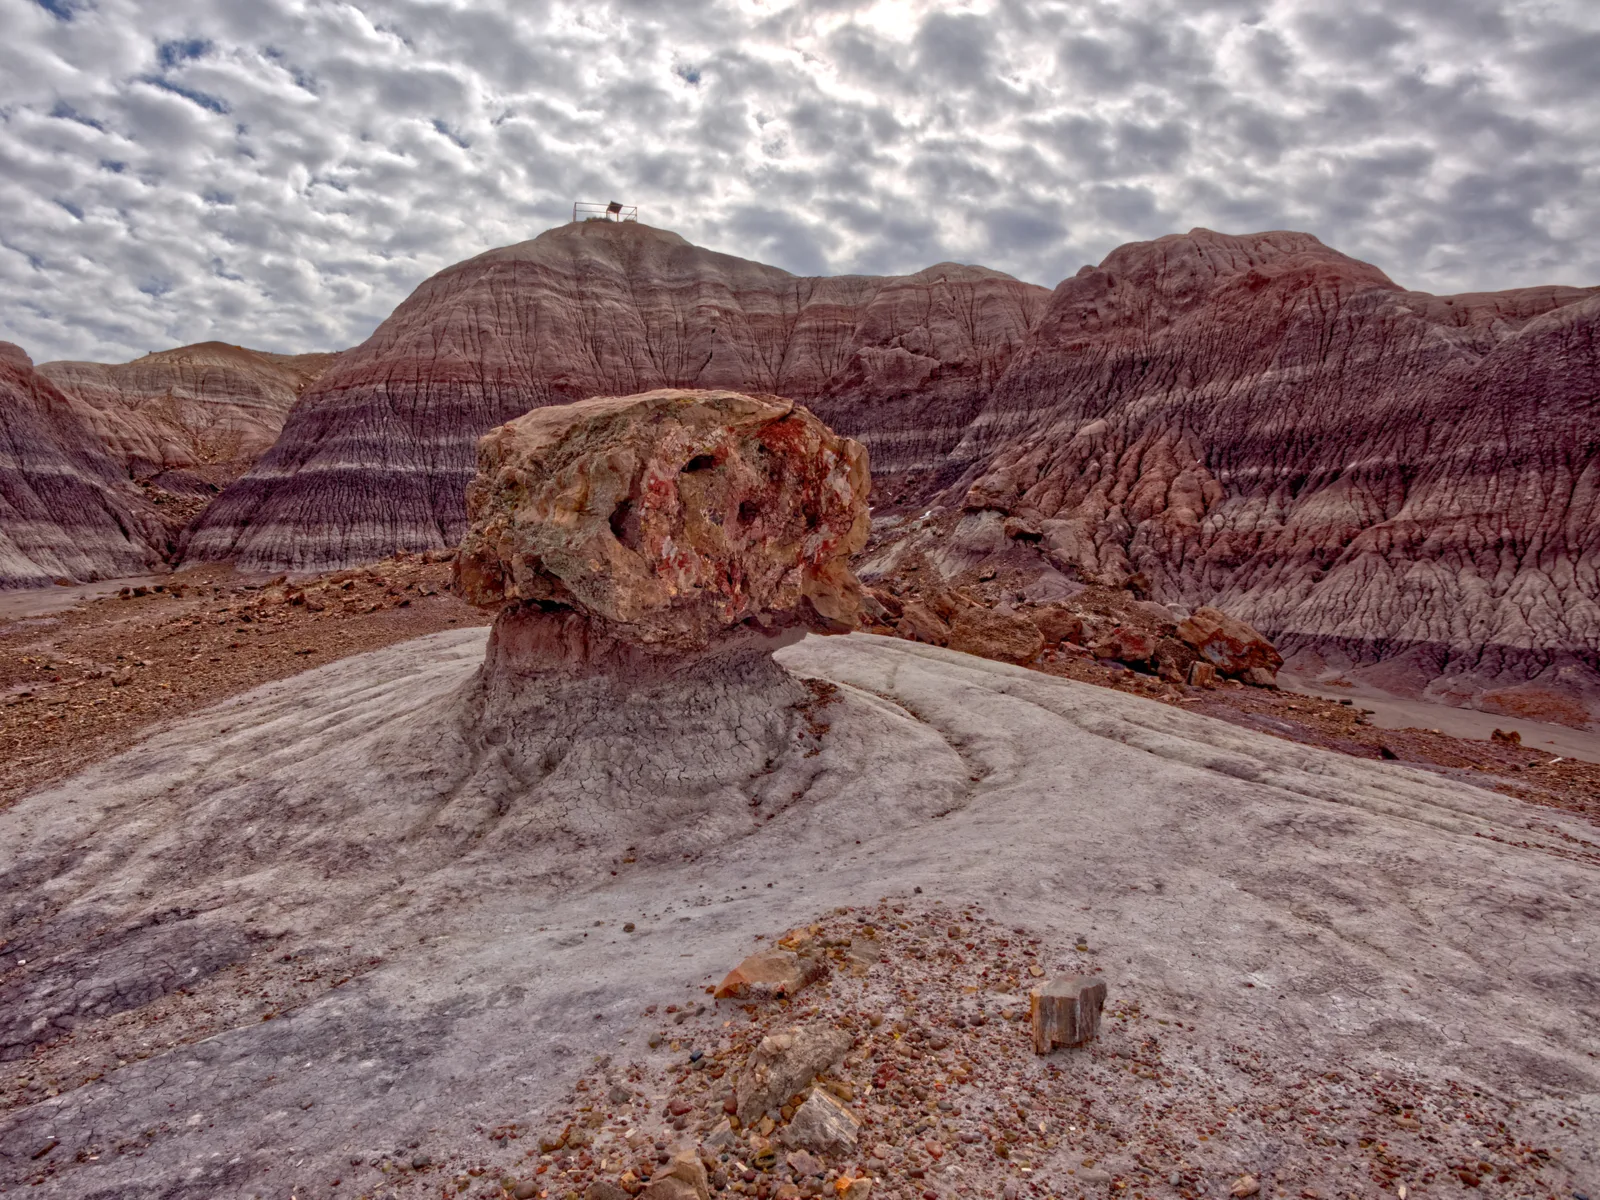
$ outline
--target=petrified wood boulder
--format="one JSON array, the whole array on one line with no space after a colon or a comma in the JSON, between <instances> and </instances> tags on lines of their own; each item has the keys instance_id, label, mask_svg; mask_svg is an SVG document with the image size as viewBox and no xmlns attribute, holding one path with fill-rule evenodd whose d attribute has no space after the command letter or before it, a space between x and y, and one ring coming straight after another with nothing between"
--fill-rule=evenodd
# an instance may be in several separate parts
<instances>
[{"instance_id":1,"label":"petrified wood boulder","mask_svg":"<svg viewBox=\"0 0 1600 1200\"><path fill-rule=\"evenodd\" d=\"M605 397L533 411L492 431L479 443L480 472L467 493L471 524L457 560L456 587L478 605L504 605L491 643L490 661L507 654L521 667L661 666L726 645L773 640L793 631L846 632L857 627L862 593L848 562L869 536L867 452L788 400L722 391L661 390L628 397Z\"/></svg>"}]
</instances>

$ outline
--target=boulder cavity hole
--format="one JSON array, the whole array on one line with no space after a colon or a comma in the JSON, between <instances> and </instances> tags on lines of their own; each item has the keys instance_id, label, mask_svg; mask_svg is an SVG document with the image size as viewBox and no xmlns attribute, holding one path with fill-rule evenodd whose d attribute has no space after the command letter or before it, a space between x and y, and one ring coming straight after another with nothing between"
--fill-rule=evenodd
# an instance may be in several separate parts
<instances>
[{"instance_id":1,"label":"boulder cavity hole","mask_svg":"<svg viewBox=\"0 0 1600 1200\"><path fill-rule=\"evenodd\" d=\"M614 508L609 519L609 526L616 540L628 549L636 549L638 526L636 520L630 520L632 513L632 499L624 498Z\"/></svg>"},{"instance_id":2,"label":"boulder cavity hole","mask_svg":"<svg viewBox=\"0 0 1600 1200\"><path fill-rule=\"evenodd\" d=\"M683 474L696 473L712 469L718 464L716 458L710 454L700 454L691 458L682 469Z\"/></svg>"}]
</instances>

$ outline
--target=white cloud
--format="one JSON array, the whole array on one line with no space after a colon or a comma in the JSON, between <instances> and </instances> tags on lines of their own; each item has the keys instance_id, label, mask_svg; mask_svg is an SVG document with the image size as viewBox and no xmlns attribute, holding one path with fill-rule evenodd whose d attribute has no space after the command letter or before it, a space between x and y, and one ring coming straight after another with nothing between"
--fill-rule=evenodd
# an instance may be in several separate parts
<instances>
[{"instance_id":1,"label":"white cloud","mask_svg":"<svg viewBox=\"0 0 1600 1200\"><path fill-rule=\"evenodd\" d=\"M212 338L290 352L357 343L422 279L445 265L565 220L575 198L638 202L646 219L706 245L802 271L908 271L945 259L976 261L1049 285L1124 241L1192 227L1306 229L1413 286L1441 291L1600 280L1600 107L1600 15L1587 0L1260 0L1005 0L967 4L850 0L534 3L529 0L0 0L0 332L38 357L127 358L152 348Z\"/></svg>"}]
</instances>

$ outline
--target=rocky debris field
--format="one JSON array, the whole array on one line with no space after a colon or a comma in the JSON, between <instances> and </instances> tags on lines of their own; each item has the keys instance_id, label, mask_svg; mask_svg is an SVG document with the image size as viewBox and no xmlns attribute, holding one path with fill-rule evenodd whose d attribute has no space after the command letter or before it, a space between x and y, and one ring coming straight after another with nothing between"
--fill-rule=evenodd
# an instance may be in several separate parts
<instances>
[{"instance_id":1,"label":"rocky debris field","mask_svg":"<svg viewBox=\"0 0 1600 1200\"><path fill-rule=\"evenodd\" d=\"M489 1145L466 1156L440 1148L385 1154L353 1168L343 1183L362 1196L451 1193L497 1198L740 1195L781 1200L820 1196L888 1200L1126 1195L1335 1197L1409 1192L1439 1195L1482 1186L1503 1197L1557 1195L1557 1181L1543 1171L1553 1152L1520 1130L1516 1104L1468 1087L1430 1087L1350 1063L1305 1064L1263 1052L1248 1026L1231 1030L1219 1050L1196 1045L1194 1013L1127 990L1110 998L1097 1038L1082 1047L1037 1055L1031 1044L1027 991L1053 974L1099 973L1106 947L1005 926L975 904L928 903L912 895L861 908L841 908L773 940L779 952L817 961L824 976L788 998L746 1003L737 998L648 1006L639 1016L651 1030L644 1041L596 1058L553 1110L533 1121L484 1130Z\"/></svg>"},{"instance_id":2,"label":"rocky debris field","mask_svg":"<svg viewBox=\"0 0 1600 1200\"><path fill-rule=\"evenodd\" d=\"M481 613L449 595L450 555L403 555L370 566L301 579L246 580L219 566L185 570L63 612L0 623L0 805L127 746L153 724L194 711L223 698L333 660L445 628L486 623Z\"/></svg>"},{"instance_id":3,"label":"rocky debris field","mask_svg":"<svg viewBox=\"0 0 1600 1200\"><path fill-rule=\"evenodd\" d=\"M967 565L888 545L868 546L866 575L873 580L864 609L865 627L873 632L957 650L1181 707L1289 740L1363 758L1412 763L1532 803L1574 812L1600 827L1600 764L1556 756L1521 744L1514 720L1507 719L1504 740L1464 739L1423 728L1379 729L1370 723L1361 704L1278 690L1273 665L1282 661L1269 641L1243 622L1148 601L1133 587L1084 582L1041 567L1025 538ZM1573 849L1594 854L1600 847L1588 842Z\"/></svg>"}]
</instances>

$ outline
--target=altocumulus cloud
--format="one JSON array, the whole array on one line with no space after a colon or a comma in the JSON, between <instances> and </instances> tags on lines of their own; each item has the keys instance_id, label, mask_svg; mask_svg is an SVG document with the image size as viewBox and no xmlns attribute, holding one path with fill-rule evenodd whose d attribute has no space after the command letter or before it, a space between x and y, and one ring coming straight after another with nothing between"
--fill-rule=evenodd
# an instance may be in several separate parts
<instances>
[{"instance_id":1,"label":"altocumulus cloud","mask_svg":"<svg viewBox=\"0 0 1600 1200\"><path fill-rule=\"evenodd\" d=\"M592 0L579 4L516 0L0 0L0 332L38 357L128 358L153 348L212 338L290 352L357 343L424 277L450 263L566 220L573 199L624 200L694 241L803 272L914 270L944 259L979 262L1049 285L1122 242L1202 225L1231 231L1296 227L1382 266L1405 285L1439 291L1600 280L1600 7L1587 0L1094 0L930 4L909 0Z\"/></svg>"}]
</instances>

